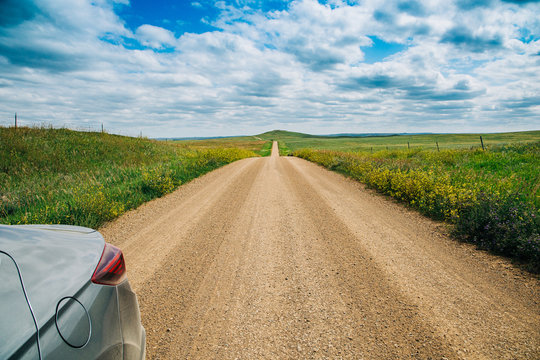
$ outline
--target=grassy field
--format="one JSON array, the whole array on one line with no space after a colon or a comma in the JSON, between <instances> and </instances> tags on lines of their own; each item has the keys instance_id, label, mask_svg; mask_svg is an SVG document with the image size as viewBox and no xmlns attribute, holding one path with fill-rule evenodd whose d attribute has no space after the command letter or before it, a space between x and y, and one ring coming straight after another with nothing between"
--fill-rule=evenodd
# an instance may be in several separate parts
<instances>
[{"instance_id":1,"label":"grassy field","mask_svg":"<svg viewBox=\"0 0 540 360\"><path fill-rule=\"evenodd\" d=\"M534 272L540 272L540 156L540 131L528 132L482 135L486 150L482 150L478 135L428 135L363 138L329 138L292 133L274 132L264 134L259 137L278 140L283 146L282 151L317 163L329 169L340 172L400 201L437 220L443 220L452 225L454 237L477 244L481 248L519 260ZM439 149L431 144L439 142Z\"/></svg>"},{"instance_id":2,"label":"grassy field","mask_svg":"<svg viewBox=\"0 0 540 360\"><path fill-rule=\"evenodd\" d=\"M260 152L265 142L259 141L244 144L243 148L233 146L225 141L196 146L192 144L157 141L98 133L77 132L64 129L12 128L0 128L0 223L8 224L41 223L56 223L86 226L95 228L144 202L172 191L181 184L223 165L246 157L259 156L254 151Z\"/></svg>"},{"instance_id":3,"label":"grassy field","mask_svg":"<svg viewBox=\"0 0 540 360\"><path fill-rule=\"evenodd\" d=\"M490 134L439 134L382 136L366 137L334 137L311 135L277 130L258 135L258 137L267 140L276 140L281 141L283 145L291 151L308 148L353 152L361 151L372 152L383 150L412 150L419 149L436 151L438 146L439 150L450 149L462 149L481 148L480 135L486 148L507 144L540 142L540 131L536 131Z\"/></svg>"}]
</instances>

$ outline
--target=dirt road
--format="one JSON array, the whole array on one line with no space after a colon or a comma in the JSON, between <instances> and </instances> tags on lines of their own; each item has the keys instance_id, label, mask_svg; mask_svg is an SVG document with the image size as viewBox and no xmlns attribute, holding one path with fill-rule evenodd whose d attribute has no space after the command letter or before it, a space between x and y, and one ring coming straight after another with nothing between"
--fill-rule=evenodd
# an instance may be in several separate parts
<instances>
[{"instance_id":1,"label":"dirt road","mask_svg":"<svg viewBox=\"0 0 540 360\"><path fill-rule=\"evenodd\" d=\"M217 170L182 187L172 194L144 205L100 230L108 241L121 247L125 254L130 282L138 295L143 322L147 332L147 350L149 359L388 359L540 359L540 280L518 270L505 261L449 239L444 233L444 227L366 189L362 185L300 159L279 157L275 142L271 157L246 159Z\"/></svg>"}]
</instances>

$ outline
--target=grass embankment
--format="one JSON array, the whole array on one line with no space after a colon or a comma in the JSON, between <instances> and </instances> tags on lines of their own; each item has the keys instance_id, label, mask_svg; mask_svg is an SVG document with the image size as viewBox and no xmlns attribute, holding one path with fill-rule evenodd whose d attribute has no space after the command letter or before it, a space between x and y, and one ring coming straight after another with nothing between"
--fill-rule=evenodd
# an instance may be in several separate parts
<instances>
[{"instance_id":1,"label":"grass embankment","mask_svg":"<svg viewBox=\"0 0 540 360\"><path fill-rule=\"evenodd\" d=\"M458 238L475 244L484 249L513 258L525 263L530 271L540 272L540 163L540 142L490 147L489 151L460 149L435 151L422 149L369 152L343 152L309 149L297 150L292 154L345 174L405 203L434 219L447 221L453 224L453 234Z\"/></svg>"},{"instance_id":2,"label":"grass embankment","mask_svg":"<svg viewBox=\"0 0 540 360\"><path fill-rule=\"evenodd\" d=\"M71 224L95 228L127 211L143 203L172 191L181 184L219 167L240 159L257 155L252 151L228 146L216 148L219 144L202 148L195 148L170 142L163 142L98 133L82 133L63 129L9 128L0 128L0 224L50 223Z\"/></svg>"}]
</instances>

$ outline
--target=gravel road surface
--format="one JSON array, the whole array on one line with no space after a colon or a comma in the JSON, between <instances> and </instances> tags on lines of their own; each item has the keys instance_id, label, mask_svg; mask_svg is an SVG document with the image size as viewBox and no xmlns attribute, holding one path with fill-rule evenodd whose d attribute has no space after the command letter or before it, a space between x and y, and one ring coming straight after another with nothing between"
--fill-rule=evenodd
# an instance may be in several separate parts
<instances>
[{"instance_id":1,"label":"gravel road surface","mask_svg":"<svg viewBox=\"0 0 540 360\"><path fill-rule=\"evenodd\" d=\"M143 323L147 332L147 359L540 359L540 280L519 270L506 261L450 239L445 233L445 226L429 220L349 179L298 158L279 157L275 142L271 157L245 159L216 170L183 186L174 193L148 203L100 229L106 239L124 250L130 282L138 295Z\"/></svg>"}]
</instances>

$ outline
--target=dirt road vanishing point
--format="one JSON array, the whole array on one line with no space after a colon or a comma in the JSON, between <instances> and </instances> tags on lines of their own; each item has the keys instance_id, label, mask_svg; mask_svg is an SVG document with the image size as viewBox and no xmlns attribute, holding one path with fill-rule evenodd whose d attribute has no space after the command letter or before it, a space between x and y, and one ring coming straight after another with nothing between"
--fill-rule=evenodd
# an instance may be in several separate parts
<instances>
[{"instance_id":1,"label":"dirt road vanishing point","mask_svg":"<svg viewBox=\"0 0 540 360\"><path fill-rule=\"evenodd\" d=\"M540 280L517 269L506 261L450 239L444 233L444 227L366 189L359 184L301 159L279 156L275 142L271 157L245 159L221 168L183 186L174 193L146 204L99 230L107 240L123 249L132 286L138 295L143 323L147 332L147 359L530 359L540 359Z\"/></svg>"}]
</instances>

